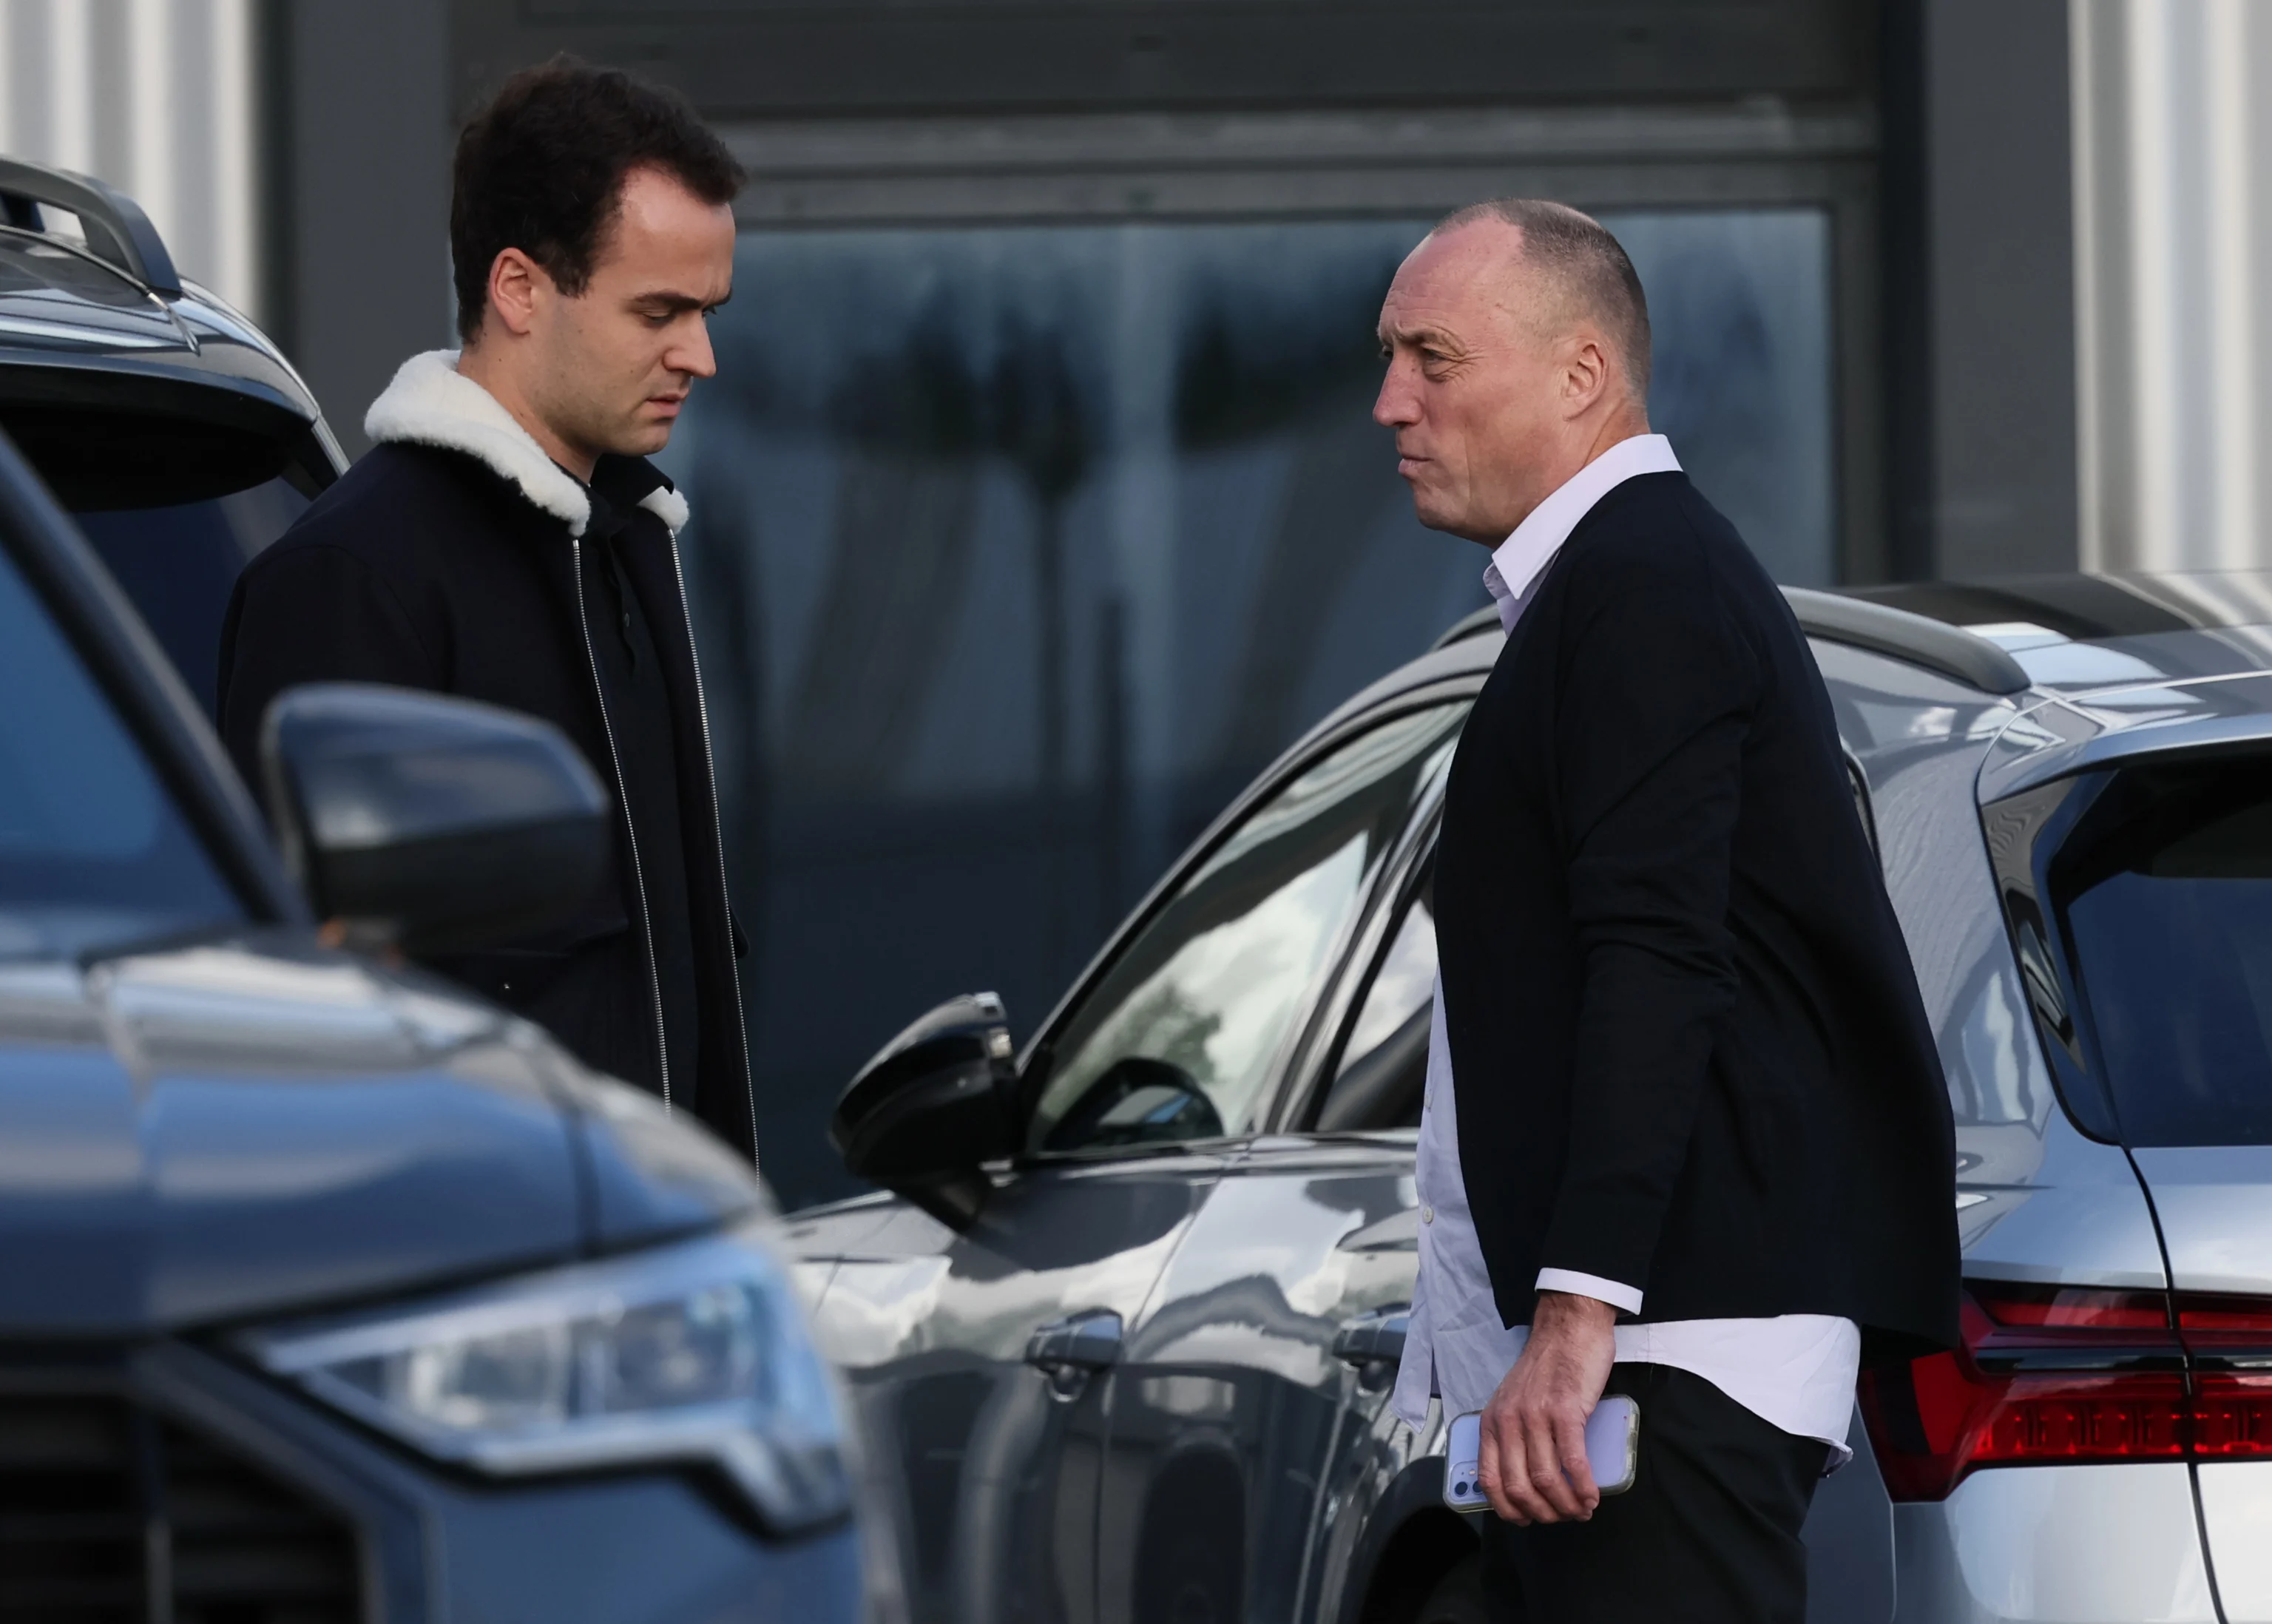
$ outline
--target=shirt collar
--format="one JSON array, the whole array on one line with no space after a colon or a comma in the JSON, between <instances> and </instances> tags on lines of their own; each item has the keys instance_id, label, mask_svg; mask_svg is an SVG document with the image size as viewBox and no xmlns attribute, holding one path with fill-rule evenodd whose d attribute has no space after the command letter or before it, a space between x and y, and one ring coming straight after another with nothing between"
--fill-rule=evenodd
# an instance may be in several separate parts
<instances>
[{"instance_id":1,"label":"shirt collar","mask_svg":"<svg viewBox=\"0 0 2272 1624\"><path fill-rule=\"evenodd\" d=\"M639 457L609 453L597 459L592 478L587 483L563 467L562 470L583 490L591 508L586 528L598 539L608 539L623 530L638 508L647 505L655 492L672 490L671 482L648 461Z\"/></svg>"},{"instance_id":2,"label":"shirt collar","mask_svg":"<svg viewBox=\"0 0 2272 1624\"><path fill-rule=\"evenodd\" d=\"M1575 527L1609 491L1626 480L1645 474L1681 471L1668 439L1662 433L1633 436L1614 445L1580 469L1539 505L1494 551L1483 582L1497 604L1503 629L1511 634L1537 583Z\"/></svg>"}]
</instances>

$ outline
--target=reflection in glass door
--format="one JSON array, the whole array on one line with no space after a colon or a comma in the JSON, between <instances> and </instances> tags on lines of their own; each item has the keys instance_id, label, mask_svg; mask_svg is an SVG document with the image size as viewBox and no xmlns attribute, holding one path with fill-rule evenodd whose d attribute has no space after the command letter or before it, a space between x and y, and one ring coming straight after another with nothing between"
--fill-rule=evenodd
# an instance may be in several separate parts
<instances>
[{"instance_id":1,"label":"reflection in glass door","mask_svg":"<svg viewBox=\"0 0 2272 1624\"><path fill-rule=\"evenodd\" d=\"M733 302L714 318L721 375L698 390L667 463L692 505L686 546L720 757L737 902L755 950L747 969L766 1168L791 1205L841 1187L818 1129L841 1080L912 1012L967 987L998 987L1028 1029L1168 860L1279 749L1362 684L1414 655L1483 597L1480 549L1419 528L1371 407L1379 372L1372 330L1386 284L1426 221L767 230L743 236ZM1816 209L1613 214L1647 286L1657 326L1653 411L1696 478L1785 580L1827 582L1835 550L1827 223Z\"/></svg>"}]
</instances>

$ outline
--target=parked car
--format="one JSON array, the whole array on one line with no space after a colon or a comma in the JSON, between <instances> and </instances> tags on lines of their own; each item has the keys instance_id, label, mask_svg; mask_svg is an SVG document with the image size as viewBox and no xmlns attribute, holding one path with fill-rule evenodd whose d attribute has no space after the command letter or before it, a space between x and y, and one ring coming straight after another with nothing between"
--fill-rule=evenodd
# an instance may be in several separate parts
<instances>
[{"instance_id":1,"label":"parked car","mask_svg":"<svg viewBox=\"0 0 2272 1624\"><path fill-rule=\"evenodd\" d=\"M895 1507L919 1621L1223 1620L1386 1624L1477 1618L1472 1528L1440 1505L1442 1420L1416 1437L1386 1408L1416 1264L1413 1158L1435 961L1430 875L1444 775L1465 715L1503 640L1490 610L1334 712L1266 773L1183 857L1017 1054L998 1000L956 999L902 1033L847 1089L833 1130L849 1167L890 1190L796 1216L789 1240L822 1289L818 1323L875 1440L873 1497ZM2272 575L2064 579L1855 597L1790 593L1830 687L1854 784L1914 955L1956 1106L1966 1347L1865 1378L1850 1464L1825 1480L1807 1529L1814 1620L2272 1620Z\"/></svg>"},{"instance_id":2,"label":"parked car","mask_svg":"<svg viewBox=\"0 0 2272 1624\"><path fill-rule=\"evenodd\" d=\"M346 468L342 455L306 385L264 333L213 293L179 275L160 236L131 200L86 178L0 158L0 428L11 436L86 536L206 710L212 711L221 622L237 573Z\"/></svg>"},{"instance_id":3,"label":"parked car","mask_svg":"<svg viewBox=\"0 0 2272 1624\"><path fill-rule=\"evenodd\" d=\"M173 663L9 436L74 507L133 516L152 581L183 580L206 519L271 482L318 490L340 465L312 400L268 341L173 270L131 203L78 177L6 163L0 171L0 1617L198 1624L399 1624L449 1620L858 1620L893 1594L889 1564L854 1523L843 1418L752 1170L639 1090L590 1074L536 1029L410 968L394 950L476 942L579 903L603 862L609 807L588 766L546 723L443 697L337 685L291 692L271 714L265 764L278 849Z\"/></svg>"}]
</instances>

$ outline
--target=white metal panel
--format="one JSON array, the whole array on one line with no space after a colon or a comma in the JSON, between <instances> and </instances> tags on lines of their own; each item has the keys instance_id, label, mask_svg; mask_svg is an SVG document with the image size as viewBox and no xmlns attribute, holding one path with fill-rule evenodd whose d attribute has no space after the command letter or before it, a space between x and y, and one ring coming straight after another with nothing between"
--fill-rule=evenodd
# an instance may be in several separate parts
<instances>
[{"instance_id":1,"label":"white metal panel","mask_svg":"<svg viewBox=\"0 0 2272 1624\"><path fill-rule=\"evenodd\" d=\"M0 153L92 175L125 191L143 207L166 242L180 271L257 316L261 305L252 0L0 0Z\"/></svg>"},{"instance_id":2,"label":"white metal panel","mask_svg":"<svg viewBox=\"0 0 2272 1624\"><path fill-rule=\"evenodd\" d=\"M2272 518L2272 460L2262 456L2263 434L2272 430L2272 326L2261 315L2261 289L2272 269L2272 8L2256 0L2070 0L2081 556L2085 567L2169 570L2246 566L2268 556L2264 523Z\"/></svg>"}]
</instances>

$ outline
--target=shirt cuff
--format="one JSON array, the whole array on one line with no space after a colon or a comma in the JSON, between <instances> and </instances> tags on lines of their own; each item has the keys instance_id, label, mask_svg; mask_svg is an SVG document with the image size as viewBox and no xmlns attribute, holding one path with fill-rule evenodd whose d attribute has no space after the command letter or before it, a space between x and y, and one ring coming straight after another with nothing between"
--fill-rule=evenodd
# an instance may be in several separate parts
<instances>
[{"instance_id":1,"label":"shirt cuff","mask_svg":"<svg viewBox=\"0 0 2272 1624\"><path fill-rule=\"evenodd\" d=\"M1642 1307L1643 1293L1631 1286L1581 1272L1549 1268L1541 1269L1535 1283L1536 1291L1556 1291L1587 1297L1610 1305L1627 1313L1638 1314Z\"/></svg>"}]
</instances>

